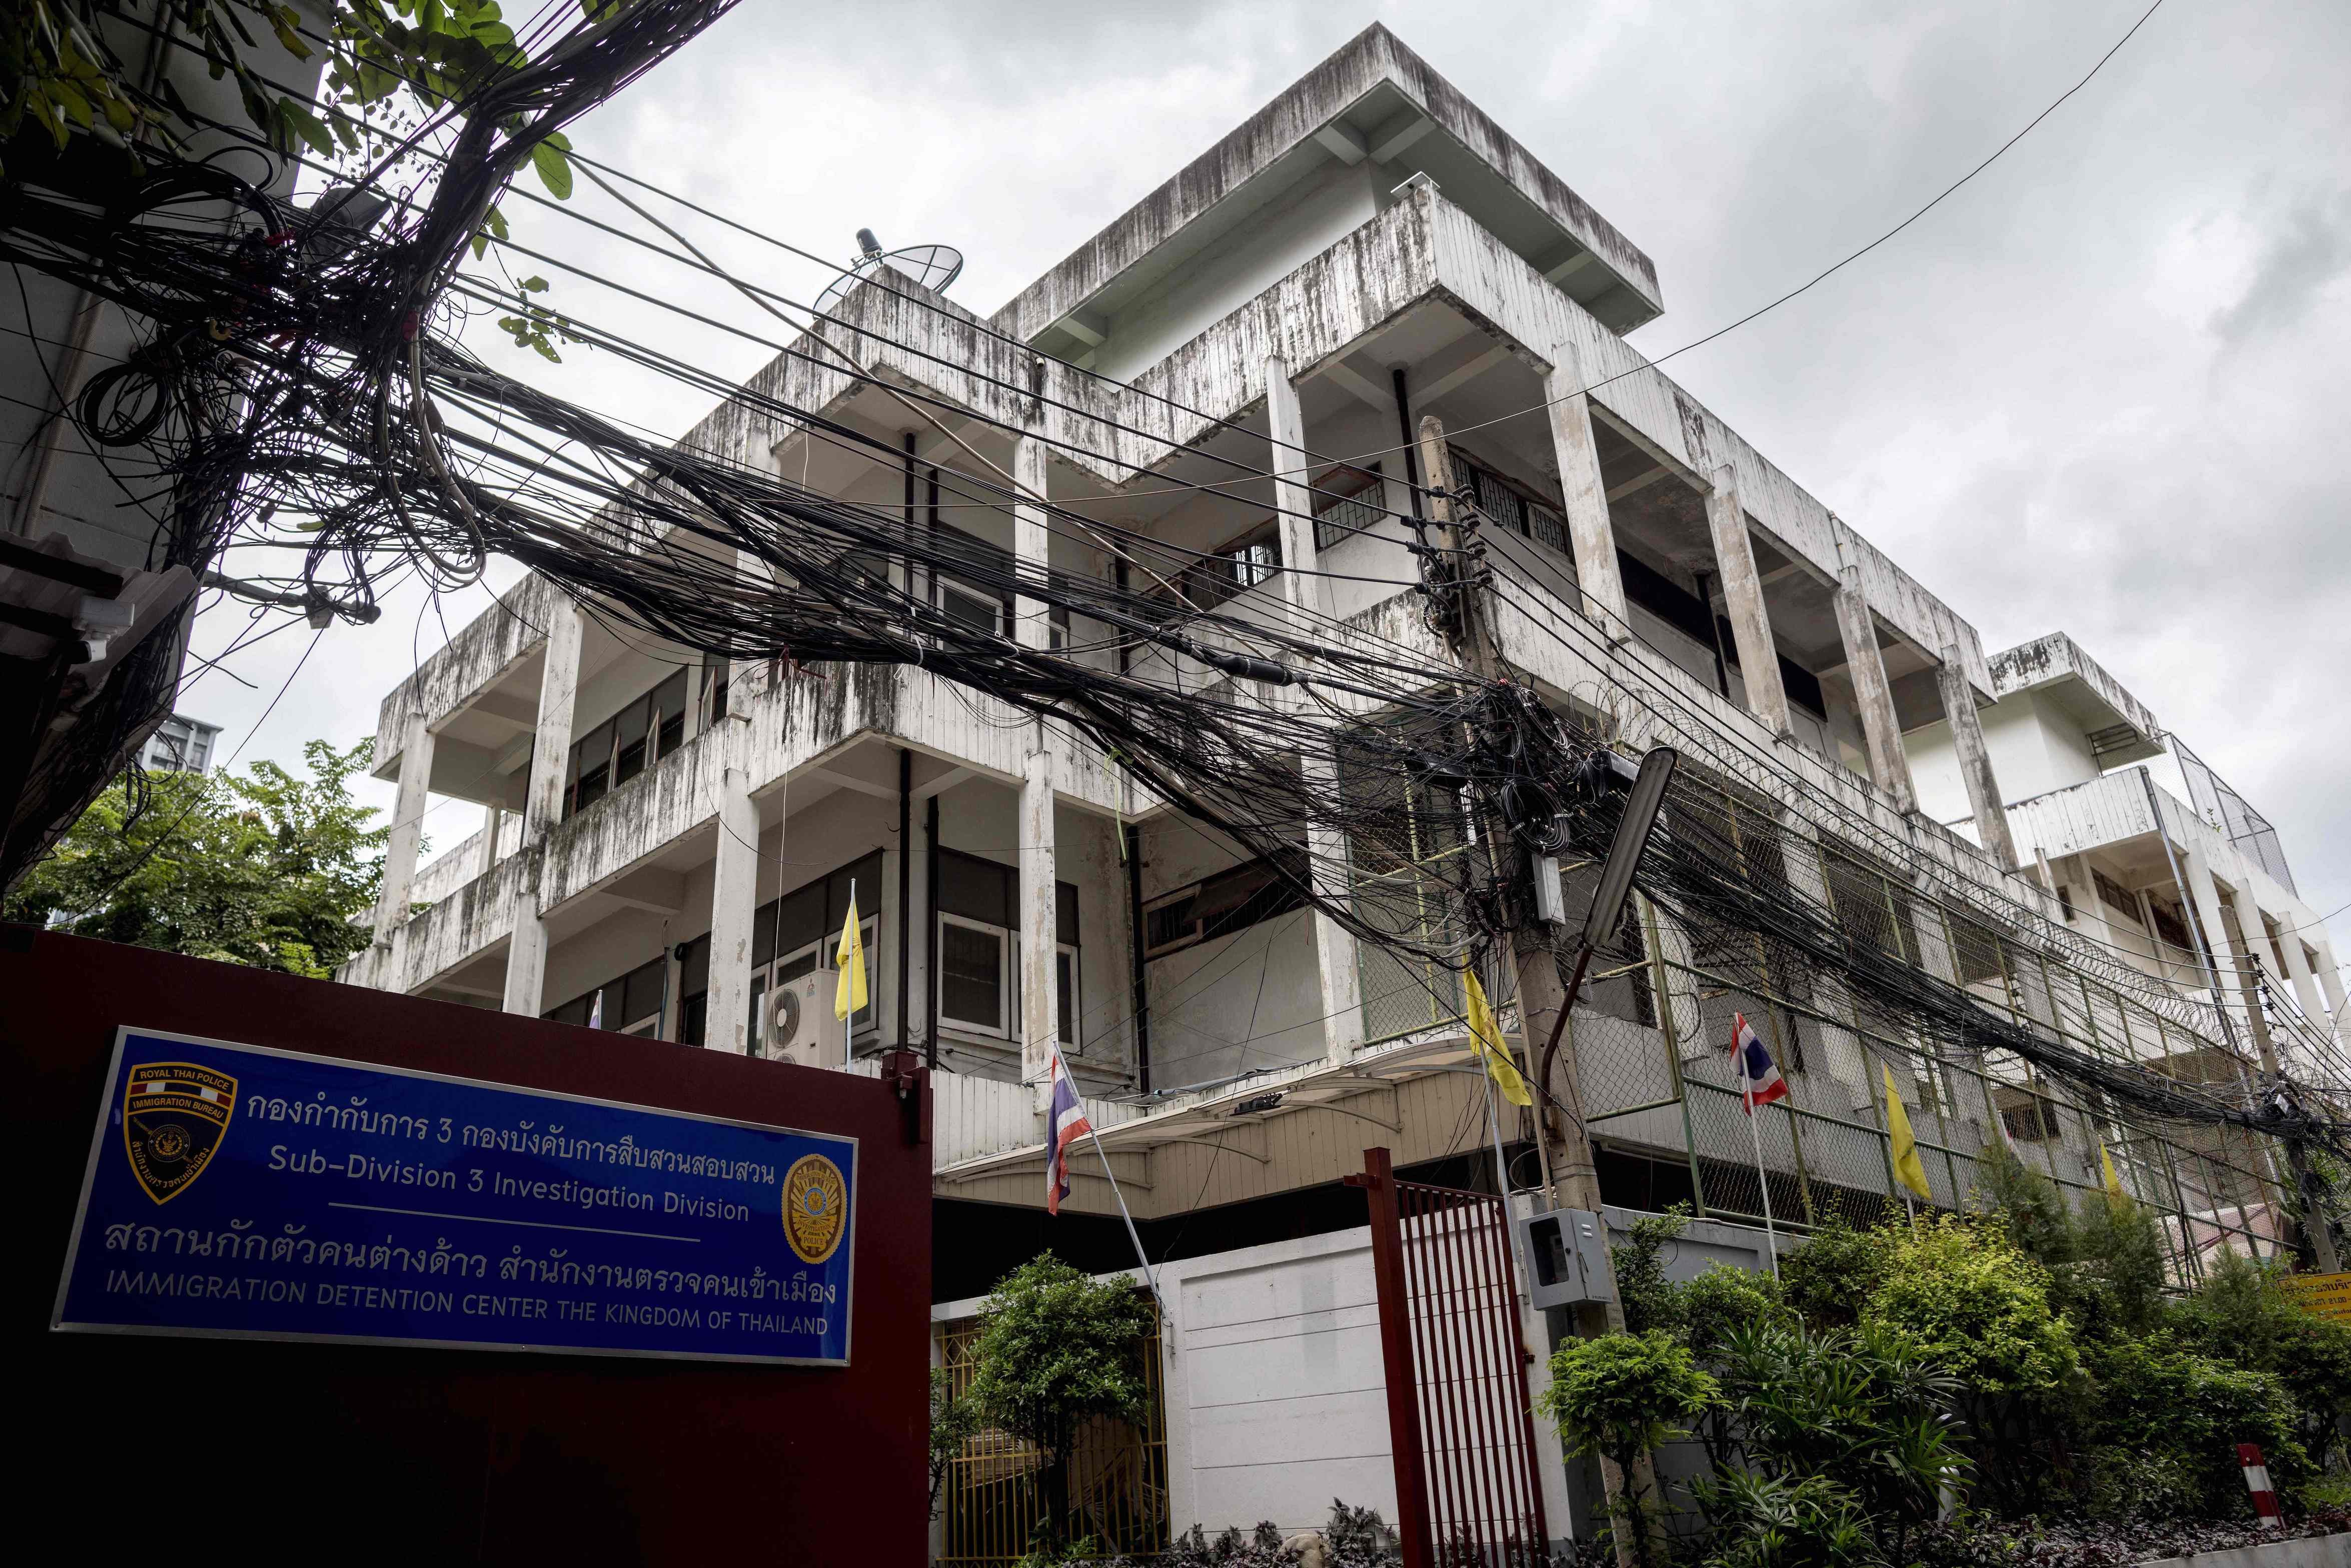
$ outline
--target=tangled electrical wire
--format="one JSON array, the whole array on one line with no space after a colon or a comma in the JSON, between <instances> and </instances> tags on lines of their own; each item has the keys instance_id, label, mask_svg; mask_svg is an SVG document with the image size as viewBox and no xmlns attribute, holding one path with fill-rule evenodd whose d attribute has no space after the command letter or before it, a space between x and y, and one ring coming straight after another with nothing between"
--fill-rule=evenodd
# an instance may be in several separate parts
<instances>
[{"instance_id":1,"label":"tangled electrical wire","mask_svg":"<svg viewBox=\"0 0 2351 1568\"><path fill-rule=\"evenodd\" d=\"M1338 925L1432 978L1492 962L1535 925L1530 860L1608 841L1619 803L1594 761L1614 737L1562 716L1522 680L1480 677L1427 649L1319 615L1253 613L1204 591L1203 558L985 476L953 476L962 504L1019 512L1110 555L1113 578L1047 569L899 506L850 502L770 471L645 435L484 366L445 333L456 268L494 195L529 150L728 8L721 0L633 6L613 26L574 35L468 105L429 202L398 209L360 183L297 209L216 165L164 158L99 201L17 183L0 188L0 256L79 284L152 324L141 349L90 378L73 405L76 423L95 445L135 459L168 508L165 559L202 568L235 541L302 550L279 595L316 623L372 621L387 562L414 569L436 591L476 583L493 556L517 561L596 612L685 649L778 667L913 666L988 700L994 723L1058 725L1091 741L1155 800L1219 831ZM1698 967L1743 980L1800 1011L1840 994L1877 1040L2009 1054L2086 1097L2161 1122L2230 1124L2315 1141L2351 1159L2351 1129L2303 1096L2241 1097L2083 1050L2058 1030L1988 1011L1976 998L1788 875L1784 852L1722 805L1733 785L1691 774L1677 783L1638 877ZM852 425L747 387L729 394L747 416L892 467L904 455ZM1449 640L1460 632L1461 561L1417 538L1426 624ZM929 586L945 580L1006 609L1002 616L960 614Z\"/></svg>"}]
</instances>

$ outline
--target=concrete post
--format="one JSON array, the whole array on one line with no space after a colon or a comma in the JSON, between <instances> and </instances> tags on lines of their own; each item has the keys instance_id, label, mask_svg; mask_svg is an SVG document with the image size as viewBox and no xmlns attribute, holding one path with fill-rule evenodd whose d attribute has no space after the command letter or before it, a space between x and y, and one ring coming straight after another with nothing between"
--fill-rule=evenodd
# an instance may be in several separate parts
<instances>
[{"instance_id":1,"label":"concrete post","mask_svg":"<svg viewBox=\"0 0 2351 1568\"><path fill-rule=\"evenodd\" d=\"M1917 810L1915 789L1873 614L1865 593L1859 566L1844 566L1835 597L1839 630L1862 724L1875 782L1907 816Z\"/></svg>"},{"instance_id":2,"label":"concrete post","mask_svg":"<svg viewBox=\"0 0 2351 1568\"><path fill-rule=\"evenodd\" d=\"M504 812L500 805L492 802L485 807L484 824L477 846L476 878L488 875L498 863L498 843L502 831Z\"/></svg>"},{"instance_id":3,"label":"concrete post","mask_svg":"<svg viewBox=\"0 0 2351 1568\"><path fill-rule=\"evenodd\" d=\"M1573 345L1562 345L1553 355L1554 368L1545 379L1545 392L1569 536L1586 613L1600 621L1612 640L1630 635L1629 618L1600 464L1577 353Z\"/></svg>"},{"instance_id":4,"label":"concrete post","mask_svg":"<svg viewBox=\"0 0 2351 1568\"><path fill-rule=\"evenodd\" d=\"M2299 932L2292 928L2294 923L2291 915L2282 921L2276 943L2285 967L2286 977L2305 1017L2314 1023L2325 1028L2328 1020L2328 1012L2322 999Z\"/></svg>"},{"instance_id":5,"label":"concrete post","mask_svg":"<svg viewBox=\"0 0 2351 1568\"><path fill-rule=\"evenodd\" d=\"M1750 709L1780 738L1792 737L1792 727L1760 578L1733 469L1726 465L1716 468L1706 504L1709 526Z\"/></svg>"},{"instance_id":6,"label":"concrete post","mask_svg":"<svg viewBox=\"0 0 2351 1568\"><path fill-rule=\"evenodd\" d=\"M1301 407L1284 360L1275 355L1266 361L1267 400L1271 448L1270 465L1275 475L1274 493L1281 549L1284 595L1302 621L1328 614L1327 583L1318 572L1318 549L1312 516L1312 499L1304 470L1308 461L1304 448Z\"/></svg>"},{"instance_id":7,"label":"concrete post","mask_svg":"<svg viewBox=\"0 0 2351 1568\"><path fill-rule=\"evenodd\" d=\"M1953 738L1954 748L1981 846L2008 872L2017 869L2018 860L1959 648L1955 644L1943 647L1937 680Z\"/></svg>"},{"instance_id":8,"label":"concrete post","mask_svg":"<svg viewBox=\"0 0 2351 1568\"><path fill-rule=\"evenodd\" d=\"M375 941L388 946L392 928L408 918L418 858L422 820L425 812L435 738L421 713L409 716L403 723L395 800L375 920Z\"/></svg>"},{"instance_id":9,"label":"concrete post","mask_svg":"<svg viewBox=\"0 0 2351 1568\"><path fill-rule=\"evenodd\" d=\"M1311 496L1302 469L1306 462L1301 406L1285 361L1278 356L1267 360L1269 425L1285 571L1282 579L1285 595L1301 622L1328 615L1328 581L1316 575L1318 558ZM1313 923L1326 1061L1343 1066L1364 1038L1357 944L1352 933L1318 909ZM1345 835L1330 828L1309 828L1310 873L1318 894L1336 904L1351 896ZM1301 724L1301 765L1311 793L1334 799L1338 789L1336 761L1319 726L1311 733Z\"/></svg>"},{"instance_id":10,"label":"concrete post","mask_svg":"<svg viewBox=\"0 0 2351 1568\"><path fill-rule=\"evenodd\" d=\"M1035 1110L1042 1114L1050 1103L1050 1084L1047 1082L1048 1054L1059 1038L1057 971L1058 938L1053 758L1040 731L1025 764L1019 807L1019 1001L1022 1077L1033 1088Z\"/></svg>"},{"instance_id":11,"label":"concrete post","mask_svg":"<svg viewBox=\"0 0 2351 1568\"><path fill-rule=\"evenodd\" d=\"M2337 1040L2351 1047L2351 1009L2346 1009L2345 990L2339 968L2327 936L2321 933L2314 937L2311 946L2317 957L2314 977L2325 997Z\"/></svg>"},{"instance_id":12,"label":"concrete post","mask_svg":"<svg viewBox=\"0 0 2351 1568\"><path fill-rule=\"evenodd\" d=\"M2225 919L2218 885L2206 858L2189 843L2182 842L2178 846L2189 899L2193 902L2193 923L2200 926L2202 939L2215 970L2210 978L2215 1009L2225 1006L2225 990L2220 976L2231 946L2229 933L2232 922Z\"/></svg>"},{"instance_id":13,"label":"concrete post","mask_svg":"<svg viewBox=\"0 0 2351 1568\"><path fill-rule=\"evenodd\" d=\"M542 860L547 836L561 820L565 776L568 767L584 630L581 612L568 601L559 601L550 619L544 657L538 714L518 852ZM503 1007L506 1011L535 1016L541 1012L548 938L538 900L544 863L531 867L516 880Z\"/></svg>"},{"instance_id":14,"label":"concrete post","mask_svg":"<svg viewBox=\"0 0 2351 1568\"><path fill-rule=\"evenodd\" d=\"M760 853L758 811L751 794L748 772L730 765L720 773L707 996L703 1046L737 1054L748 1054L754 1042L749 1019L749 991Z\"/></svg>"},{"instance_id":15,"label":"concrete post","mask_svg":"<svg viewBox=\"0 0 2351 1568\"><path fill-rule=\"evenodd\" d=\"M1014 543L1018 572L1022 580L1044 580L1049 569L1050 535L1048 515L1043 507L1022 500L1014 506ZM1034 435L1023 435L1015 441L1013 472L1019 489L1041 500L1049 497L1048 448ZM1014 639L1025 647L1040 650L1050 648L1049 605L1042 600L1022 595L1016 597Z\"/></svg>"}]
</instances>

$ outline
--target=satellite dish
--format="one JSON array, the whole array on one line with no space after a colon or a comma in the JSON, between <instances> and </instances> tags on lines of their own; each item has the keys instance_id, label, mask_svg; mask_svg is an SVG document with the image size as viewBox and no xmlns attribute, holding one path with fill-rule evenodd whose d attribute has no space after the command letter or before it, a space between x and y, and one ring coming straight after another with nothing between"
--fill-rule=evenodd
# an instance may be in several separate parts
<instances>
[{"instance_id":1,"label":"satellite dish","mask_svg":"<svg viewBox=\"0 0 2351 1568\"><path fill-rule=\"evenodd\" d=\"M957 279L965 261L960 250L946 245L923 245L885 252L871 229L860 229L856 235L861 255L819 298L814 308L819 317L828 315L865 276L885 266L932 292L943 293Z\"/></svg>"}]
</instances>

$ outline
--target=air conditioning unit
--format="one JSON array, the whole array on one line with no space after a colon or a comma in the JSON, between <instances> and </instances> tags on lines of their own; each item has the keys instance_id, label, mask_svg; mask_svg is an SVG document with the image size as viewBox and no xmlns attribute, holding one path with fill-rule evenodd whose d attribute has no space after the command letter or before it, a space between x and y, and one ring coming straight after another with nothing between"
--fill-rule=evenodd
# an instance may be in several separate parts
<instances>
[{"instance_id":1,"label":"air conditioning unit","mask_svg":"<svg viewBox=\"0 0 2351 1568\"><path fill-rule=\"evenodd\" d=\"M833 1014L838 972L821 967L770 991L763 1006L762 1055L768 1060L787 1061L804 1066L837 1068L845 1065L844 1026Z\"/></svg>"}]
</instances>

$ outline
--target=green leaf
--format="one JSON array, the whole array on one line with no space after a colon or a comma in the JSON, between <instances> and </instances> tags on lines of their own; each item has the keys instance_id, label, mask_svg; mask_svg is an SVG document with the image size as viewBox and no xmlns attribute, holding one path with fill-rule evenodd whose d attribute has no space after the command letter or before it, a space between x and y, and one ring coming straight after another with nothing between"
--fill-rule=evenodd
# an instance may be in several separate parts
<instances>
[{"instance_id":1,"label":"green leaf","mask_svg":"<svg viewBox=\"0 0 2351 1568\"><path fill-rule=\"evenodd\" d=\"M520 282L517 287L524 293L532 293L547 291L549 285L542 277L534 276Z\"/></svg>"},{"instance_id":2,"label":"green leaf","mask_svg":"<svg viewBox=\"0 0 2351 1568\"><path fill-rule=\"evenodd\" d=\"M485 221L493 237L502 241L508 237L508 227L498 206L493 205L486 211Z\"/></svg>"},{"instance_id":3,"label":"green leaf","mask_svg":"<svg viewBox=\"0 0 2351 1568\"><path fill-rule=\"evenodd\" d=\"M90 102L78 89L63 79L53 78L44 84L47 96L61 107L73 120L86 130L92 128L94 117Z\"/></svg>"},{"instance_id":4,"label":"green leaf","mask_svg":"<svg viewBox=\"0 0 2351 1568\"><path fill-rule=\"evenodd\" d=\"M558 200L568 200L572 192L573 181L569 163L563 152L547 141L542 141L532 149L533 166L546 189Z\"/></svg>"},{"instance_id":5,"label":"green leaf","mask_svg":"<svg viewBox=\"0 0 2351 1568\"><path fill-rule=\"evenodd\" d=\"M332 157L335 151L334 141L325 126L309 110L288 97L280 100L279 112L288 129L322 157Z\"/></svg>"}]
</instances>

